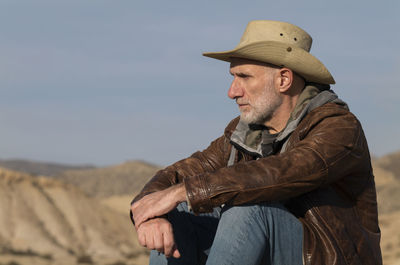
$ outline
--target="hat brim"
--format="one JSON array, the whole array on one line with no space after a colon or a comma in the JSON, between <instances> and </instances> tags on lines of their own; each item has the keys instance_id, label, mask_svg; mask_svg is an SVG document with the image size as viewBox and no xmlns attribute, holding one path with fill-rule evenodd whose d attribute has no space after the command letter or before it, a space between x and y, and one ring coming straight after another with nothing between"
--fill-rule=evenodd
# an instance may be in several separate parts
<instances>
[{"instance_id":1,"label":"hat brim","mask_svg":"<svg viewBox=\"0 0 400 265\"><path fill-rule=\"evenodd\" d=\"M204 56L224 61L231 62L233 58L239 58L255 60L283 67L287 67L303 77L306 81L324 84L336 84L334 79L326 67L315 57L301 48L280 42L272 41L259 41L233 49L233 50L222 52L209 52L203 53Z\"/></svg>"}]
</instances>

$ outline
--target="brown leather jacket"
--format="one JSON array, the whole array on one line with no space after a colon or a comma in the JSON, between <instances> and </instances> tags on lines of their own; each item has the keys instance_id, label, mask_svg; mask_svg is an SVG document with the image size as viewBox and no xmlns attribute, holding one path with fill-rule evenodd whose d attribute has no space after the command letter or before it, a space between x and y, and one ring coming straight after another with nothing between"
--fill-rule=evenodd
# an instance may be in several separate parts
<instances>
[{"instance_id":1,"label":"brown leather jacket","mask_svg":"<svg viewBox=\"0 0 400 265\"><path fill-rule=\"evenodd\" d=\"M223 136L212 142L208 148L174 164L158 172L144 188L134 201L149 193L164 189L177 183L185 182L189 203L195 213L211 211L213 207L223 204L238 205L249 203L276 201L284 202L287 207L302 223L304 228L303 256L305 265L326 265L349 264L353 265L382 264L375 184L366 140L361 125L354 115L344 107L334 103L328 103L314 109L305 116L291 135L286 144L286 152L261 158L238 148L233 166L227 167L232 147L231 136L239 121L238 117L228 125Z\"/></svg>"}]
</instances>

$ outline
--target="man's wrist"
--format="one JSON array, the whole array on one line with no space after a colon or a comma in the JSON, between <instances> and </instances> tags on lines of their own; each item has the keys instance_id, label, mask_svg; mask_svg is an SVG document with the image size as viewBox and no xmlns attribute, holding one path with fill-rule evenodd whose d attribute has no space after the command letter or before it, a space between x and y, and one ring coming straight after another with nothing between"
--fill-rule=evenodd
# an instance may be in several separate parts
<instances>
[{"instance_id":1,"label":"man's wrist","mask_svg":"<svg viewBox=\"0 0 400 265\"><path fill-rule=\"evenodd\" d=\"M164 219L168 221L168 215L166 214L164 215L158 216L147 220L141 223L137 228L138 228L143 224L150 222L154 222L154 220L160 219Z\"/></svg>"},{"instance_id":2,"label":"man's wrist","mask_svg":"<svg viewBox=\"0 0 400 265\"><path fill-rule=\"evenodd\" d=\"M176 201L179 203L183 202L187 200L186 191L186 189L184 183L179 183L181 184L177 184L175 190Z\"/></svg>"}]
</instances>

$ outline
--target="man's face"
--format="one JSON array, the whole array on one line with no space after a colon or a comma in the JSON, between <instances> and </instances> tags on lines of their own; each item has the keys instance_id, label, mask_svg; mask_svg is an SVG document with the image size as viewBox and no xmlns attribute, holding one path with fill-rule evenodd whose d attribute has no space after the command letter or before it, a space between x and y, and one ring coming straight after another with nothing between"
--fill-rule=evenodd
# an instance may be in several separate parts
<instances>
[{"instance_id":1,"label":"man's face","mask_svg":"<svg viewBox=\"0 0 400 265\"><path fill-rule=\"evenodd\" d=\"M230 72L234 78L228 92L229 97L236 100L240 110L242 120L248 123L264 124L269 121L274 114L275 110L282 104L282 99L278 91L276 91L274 83L275 78L274 77L278 70L270 67L264 64L249 60L236 58L231 61Z\"/></svg>"}]
</instances>

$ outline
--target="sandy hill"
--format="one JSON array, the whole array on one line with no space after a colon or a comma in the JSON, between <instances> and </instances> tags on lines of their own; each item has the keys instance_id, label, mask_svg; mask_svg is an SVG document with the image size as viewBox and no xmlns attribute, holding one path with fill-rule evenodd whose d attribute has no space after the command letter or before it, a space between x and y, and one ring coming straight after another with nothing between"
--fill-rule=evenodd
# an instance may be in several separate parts
<instances>
[{"instance_id":1,"label":"sandy hill","mask_svg":"<svg viewBox=\"0 0 400 265\"><path fill-rule=\"evenodd\" d=\"M138 246L135 234L126 214L122 215L101 204L95 199L89 197L79 190L71 185L52 179L37 177L0 168L0 264L9 264L15 262L14 264L75 264L80 263L113 264L118 261L130 261L144 257L146 252Z\"/></svg>"},{"instance_id":2,"label":"sandy hill","mask_svg":"<svg viewBox=\"0 0 400 265\"><path fill-rule=\"evenodd\" d=\"M67 170L82 169L91 169L95 167L88 165L69 165L57 163L43 162L32 161L28 160L16 159L8 159L6 160L0 160L0 167L1 167L21 172L27 173L32 175L49 176L54 176L62 172Z\"/></svg>"},{"instance_id":3,"label":"sandy hill","mask_svg":"<svg viewBox=\"0 0 400 265\"><path fill-rule=\"evenodd\" d=\"M396 152L384 156L376 160L376 166L380 166L379 167L392 173L397 180L400 180L400 152Z\"/></svg>"},{"instance_id":4,"label":"sandy hill","mask_svg":"<svg viewBox=\"0 0 400 265\"><path fill-rule=\"evenodd\" d=\"M378 199L380 225L382 234L382 239L381 244L384 261L384 264L389 265L400 265L400 232L398 228L400 227L400 172L400 152L390 154L373 160L373 165L377 191Z\"/></svg>"}]
</instances>

